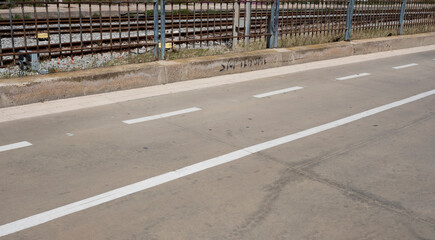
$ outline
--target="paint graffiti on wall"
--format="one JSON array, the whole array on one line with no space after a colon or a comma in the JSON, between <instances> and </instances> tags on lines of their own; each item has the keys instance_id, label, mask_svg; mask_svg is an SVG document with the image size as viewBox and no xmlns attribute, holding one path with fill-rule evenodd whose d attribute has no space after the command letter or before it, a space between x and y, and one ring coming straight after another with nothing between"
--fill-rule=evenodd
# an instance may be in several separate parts
<instances>
[{"instance_id":1,"label":"paint graffiti on wall","mask_svg":"<svg viewBox=\"0 0 435 240\"><path fill-rule=\"evenodd\" d=\"M254 57L256 58L252 58L241 60L230 60L226 63L225 64L221 64L221 67L220 72L225 71L234 70L237 68L244 68L249 67L266 65L268 63L267 62L266 58L260 57Z\"/></svg>"}]
</instances>

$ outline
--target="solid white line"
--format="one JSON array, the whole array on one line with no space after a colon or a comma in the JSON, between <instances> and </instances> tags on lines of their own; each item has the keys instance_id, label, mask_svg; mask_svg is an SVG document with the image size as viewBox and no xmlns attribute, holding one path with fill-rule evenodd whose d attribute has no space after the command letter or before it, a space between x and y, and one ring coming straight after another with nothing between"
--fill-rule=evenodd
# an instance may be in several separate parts
<instances>
[{"instance_id":1,"label":"solid white line","mask_svg":"<svg viewBox=\"0 0 435 240\"><path fill-rule=\"evenodd\" d=\"M359 73L361 74L357 74L344 77L336 78L338 80L346 80L356 78L370 75L370 73Z\"/></svg>"},{"instance_id":2,"label":"solid white line","mask_svg":"<svg viewBox=\"0 0 435 240\"><path fill-rule=\"evenodd\" d=\"M261 98L268 97L274 95L285 93L298 90L301 89L303 89L303 87L295 86L297 87L294 87L278 90L266 93L256 95L252 96L256 98Z\"/></svg>"},{"instance_id":3,"label":"solid white line","mask_svg":"<svg viewBox=\"0 0 435 240\"><path fill-rule=\"evenodd\" d=\"M0 152L16 149L25 147L33 145L31 143L26 141L22 141L22 142L15 143L7 145L0 146Z\"/></svg>"},{"instance_id":4,"label":"solid white line","mask_svg":"<svg viewBox=\"0 0 435 240\"><path fill-rule=\"evenodd\" d=\"M195 107L194 107L192 108L191 108L175 111L161 114L145 117L134 119L122 121L125 123L128 124L133 124L148 121L164 118L183 114L198 111L202 109Z\"/></svg>"},{"instance_id":5,"label":"solid white line","mask_svg":"<svg viewBox=\"0 0 435 240\"><path fill-rule=\"evenodd\" d=\"M402 65L402 66L393 67L393 69L401 69L410 67L419 65L415 63L411 63L413 64Z\"/></svg>"},{"instance_id":6,"label":"solid white line","mask_svg":"<svg viewBox=\"0 0 435 240\"><path fill-rule=\"evenodd\" d=\"M208 169L213 167L239 159L257 152L287 143L346 124L368 117L405 104L410 103L435 94L435 89L401 100L375 108L331 122L299 132L269 141L248 147L220 156L197 163L171 172L166 173L129 185L92 197L41 213L0 226L0 237L33 227L58 218L77 212L126 196L147 189Z\"/></svg>"}]
</instances>

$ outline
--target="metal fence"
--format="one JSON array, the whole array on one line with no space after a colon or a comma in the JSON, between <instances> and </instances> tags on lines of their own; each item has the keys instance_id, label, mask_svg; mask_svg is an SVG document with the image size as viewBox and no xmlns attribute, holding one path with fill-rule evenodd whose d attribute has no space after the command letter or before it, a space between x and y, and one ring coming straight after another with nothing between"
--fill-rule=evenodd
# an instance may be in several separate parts
<instances>
[{"instance_id":1,"label":"metal fence","mask_svg":"<svg viewBox=\"0 0 435 240\"><path fill-rule=\"evenodd\" d=\"M431 0L407 0L404 5L403 10L404 8L404 28L419 28L427 26L435 26L435 1Z\"/></svg>"},{"instance_id":2,"label":"metal fence","mask_svg":"<svg viewBox=\"0 0 435 240\"><path fill-rule=\"evenodd\" d=\"M393 30L398 31L400 18L401 8L403 0L373 0L369 1L359 1L355 2L352 25L352 31L357 32L367 30Z\"/></svg>"},{"instance_id":3,"label":"metal fence","mask_svg":"<svg viewBox=\"0 0 435 240\"><path fill-rule=\"evenodd\" d=\"M319 1L303 1L281 0L279 8L279 37L281 38L302 37L343 34L345 29L347 8L347 1L343 0Z\"/></svg>"},{"instance_id":4,"label":"metal fence","mask_svg":"<svg viewBox=\"0 0 435 240\"><path fill-rule=\"evenodd\" d=\"M0 31L1 37L0 62L1 66L17 62L18 56L24 53L37 53L43 58L48 58L92 54L101 52L130 51L143 52L155 47L158 38L156 25L158 14L158 4L154 2L142 1L106 2L101 1L95 2L76 1L60 2L33 1L29 2L16 2L0 3L1 9Z\"/></svg>"},{"instance_id":5,"label":"metal fence","mask_svg":"<svg viewBox=\"0 0 435 240\"><path fill-rule=\"evenodd\" d=\"M403 29L422 28L435 25L435 1L431 0L221 0L97 0L93 1L71 0L44 1L36 0L9 0L0 2L0 66L6 66L19 63L26 54L37 54L38 60L106 53L125 52L139 54L151 54L154 59L164 59L165 49L196 49L216 47L232 48L256 43L270 48L278 46L278 42L301 38L305 39L326 37L351 39L351 32L357 33L368 31L388 30L402 34Z\"/></svg>"}]
</instances>

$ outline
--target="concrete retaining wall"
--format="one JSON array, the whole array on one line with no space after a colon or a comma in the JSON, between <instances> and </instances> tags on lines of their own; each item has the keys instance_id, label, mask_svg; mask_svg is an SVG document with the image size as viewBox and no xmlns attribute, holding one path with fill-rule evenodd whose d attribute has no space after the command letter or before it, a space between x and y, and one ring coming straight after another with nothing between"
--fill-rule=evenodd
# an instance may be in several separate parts
<instances>
[{"instance_id":1,"label":"concrete retaining wall","mask_svg":"<svg viewBox=\"0 0 435 240\"><path fill-rule=\"evenodd\" d=\"M213 56L138 64L63 73L0 80L0 107L6 107L44 101L106 92L175 82L188 80L257 70L315 61L364 54L435 44L435 32L415 35L361 40L349 42L342 42L289 48L261 50L252 52L227 54L228 55Z\"/></svg>"}]
</instances>

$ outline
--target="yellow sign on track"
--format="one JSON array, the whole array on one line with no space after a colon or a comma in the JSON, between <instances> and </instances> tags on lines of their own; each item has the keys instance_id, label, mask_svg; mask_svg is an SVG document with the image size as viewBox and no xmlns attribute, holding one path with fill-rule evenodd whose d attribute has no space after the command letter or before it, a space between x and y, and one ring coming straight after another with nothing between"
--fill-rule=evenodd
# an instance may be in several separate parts
<instances>
[{"instance_id":1,"label":"yellow sign on track","mask_svg":"<svg viewBox=\"0 0 435 240\"><path fill-rule=\"evenodd\" d=\"M172 48L172 43L165 43L165 49L169 49ZM159 43L159 48L161 48L161 43Z\"/></svg>"},{"instance_id":2,"label":"yellow sign on track","mask_svg":"<svg viewBox=\"0 0 435 240\"><path fill-rule=\"evenodd\" d=\"M48 33L38 33L37 36L38 39L48 39L49 37Z\"/></svg>"}]
</instances>

